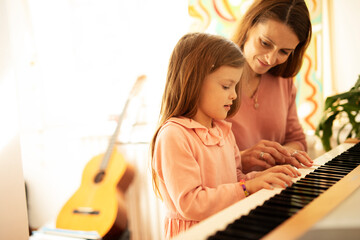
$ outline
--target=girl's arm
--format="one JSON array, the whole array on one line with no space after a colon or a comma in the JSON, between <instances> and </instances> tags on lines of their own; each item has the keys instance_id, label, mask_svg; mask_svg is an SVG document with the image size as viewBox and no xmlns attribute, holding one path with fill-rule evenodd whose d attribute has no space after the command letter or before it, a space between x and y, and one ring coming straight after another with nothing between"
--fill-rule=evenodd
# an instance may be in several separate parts
<instances>
[{"instance_id":1,"label":"girl's arm","mask_svg":"<svg viewBox=\"0 0 360 240\"><path fill-rule=\"evenodd\" d=\"M160 179L160 190L164 200L167 205L173 205L180 214L186 218L198 221L202 220L216 213L241 199L245 198L244 191L239 183L231 183L214 186L208 186L203 182L202 175L205 174L206 169L201 169L197 161L194 157L192 149L189 142L191 136L185 134L180 128L173 127L169 127L159 134L155 151L156 169Z\"/></svg>"}]
</instances>

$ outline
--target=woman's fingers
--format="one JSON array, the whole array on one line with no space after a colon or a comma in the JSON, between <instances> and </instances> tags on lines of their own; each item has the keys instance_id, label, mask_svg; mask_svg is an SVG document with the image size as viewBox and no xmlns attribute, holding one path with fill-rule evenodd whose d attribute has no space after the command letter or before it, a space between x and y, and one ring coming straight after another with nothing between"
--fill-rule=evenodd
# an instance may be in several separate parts
<instances>
[{"instance_id":1,"label":"woman's fingers","mask_svg":"<svg viewBox=\"0 0 360 240\"><path fill-rule=\"evenodd\" d=\"M274 166L276 163L281 164L285 163L285 156L290 156L290 153L282 146L279 143L271 141L265 140L261 140L258 144L253 147L253 150L257 150L258 152L258 159L265 161L269 164L269 165Z\"/></svg>"},{"instance_id":2,"label":"woman's fingers","mask_svg":"<svg viewBox=\"0 0 360 240\"><path fill-rule=\"evenodd\" d=\"M308 167L312 166L313 162L313 160L309 157L307 153L303 151L297 151L299 150L295 151L291 154L293 158L295 158L296 161Z\"/></svg>"},{"instance_id":3,"label":"woman's fingers","mask_svg":"<svg viewBox=\"0 0 360 240\"><path fill-rule=\"evenodd\" d=\"M282 156L280 155L289 156L287 157L291 156L291 155L287 149L277 142L272 141L262 140L261 143L263 143L265 147L272 149L271 151L273 151L270 153L275 154L274 158L275 157L280 159Z\"/></svg>"},{"instance_id":4,"label":"woman's fingers","mask_svg":"<svg viewBox=\"0 0 360 240\"><path fill-rule=\"evenodd\" d=\"M276 161L271 154L267 152L261 151L259 154L259 159L265 162L270 166L272 166L276 165Z\"/></svg>"}]
</instances>

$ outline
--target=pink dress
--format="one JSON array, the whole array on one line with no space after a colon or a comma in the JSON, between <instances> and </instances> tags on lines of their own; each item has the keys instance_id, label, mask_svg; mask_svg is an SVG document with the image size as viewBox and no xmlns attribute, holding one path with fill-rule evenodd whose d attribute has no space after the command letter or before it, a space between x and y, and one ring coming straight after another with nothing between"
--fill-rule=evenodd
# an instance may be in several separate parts
<instances>
[{"instance_id":1,"label":"pink dress","mask_svg":"<svg viewBox=\"0 0 360 240\"><path fill-rule=\"evenodd\" d=\"M298 118L295 99L296 97L296 90L292 78L287 78L275 77L269 74L263 74L257 92L258 108L254 108L254 99L242 94L240 110L228 121L232 123L232 129L234 133L237 145L241 151L253 146L263 139L277 142L282 145L287 143L296 141L302 145L304 151L307 149L304 132Z\"/></svg>"},{"instance_id":2,"label":"pink dress","mask_svg":"<svg viewBox=\"0 0 360 240\"><path fill-rule=\"evenodd\" d=\"M159 132L155 146L154 158L155 162L155 167L159 177L159 187L167 212L165 220L165 238L168 239L189 228L195 224L246 197L245 196L241 186L238 182L241 179L252 179L255 172L244 175L241 170L241 163L240 154L235 142L234 136L231 130L231 124L225 121L214 121L213 128L208 129L199 123L189 118L179 117L181 118L171 118L166 122Z\"/></svg>"}]
</instances>

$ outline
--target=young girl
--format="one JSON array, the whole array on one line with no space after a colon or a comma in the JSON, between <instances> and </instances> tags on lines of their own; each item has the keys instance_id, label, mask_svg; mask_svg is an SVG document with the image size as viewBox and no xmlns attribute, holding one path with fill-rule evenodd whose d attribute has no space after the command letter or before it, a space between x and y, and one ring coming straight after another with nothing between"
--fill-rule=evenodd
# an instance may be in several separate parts
<instances>
[{"instance_id":1,"label":"young girl","mask_svg":"<svg viewBox=\"0 0 360 240\"><path fill-rule=\"evenodd\" d=\"M223 120L236 112L240 104L237 97L242 73L242 67L245 61L238 46L223 37L201 33L192 33L184 35L178 42L173 51L169 64L167 79L162 102L160 124L151 143L152 163L152 174L155 192L162 198L167 209L165 224L165 238L168 239L189 228L193 225L255 192L263 188L271 189L273 184L283 187L292 185L292 178L301 174L289 165L283 165L270 168L262 172L252 172L245 175L242 171L240 155L231 128L231 123Z\"/></svg>"}]
</instances>

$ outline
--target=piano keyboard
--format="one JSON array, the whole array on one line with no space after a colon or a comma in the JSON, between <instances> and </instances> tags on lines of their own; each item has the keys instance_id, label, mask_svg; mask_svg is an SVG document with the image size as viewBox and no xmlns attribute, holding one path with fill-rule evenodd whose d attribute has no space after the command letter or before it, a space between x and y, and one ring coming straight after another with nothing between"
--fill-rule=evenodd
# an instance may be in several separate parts
<instances>
[{"instance_id":1,"label":"piano keyboard","mask_svg":"<svg viewBox=\"0 0 360 240\"><path fill-rule=\"evenodd\" d=\"M294 184L286 189L262 190L235 204L205 220L177 237L176 240L187 239L230 240L235 239L295 239L300 236L327 213L357 188L360 184L360 143L355 145L351 144L343 144L320 157L314 160L314 166L310 168L299 169L302 174L300 178L296 179ZM334 192L334 188L339 185L341 189L343 189L341 193ZM314 204L316 201L320 206ZM330 202L326 196L330 197ZM289 232L293 235L289 236Z\"/></svg>"}]
</instances>

